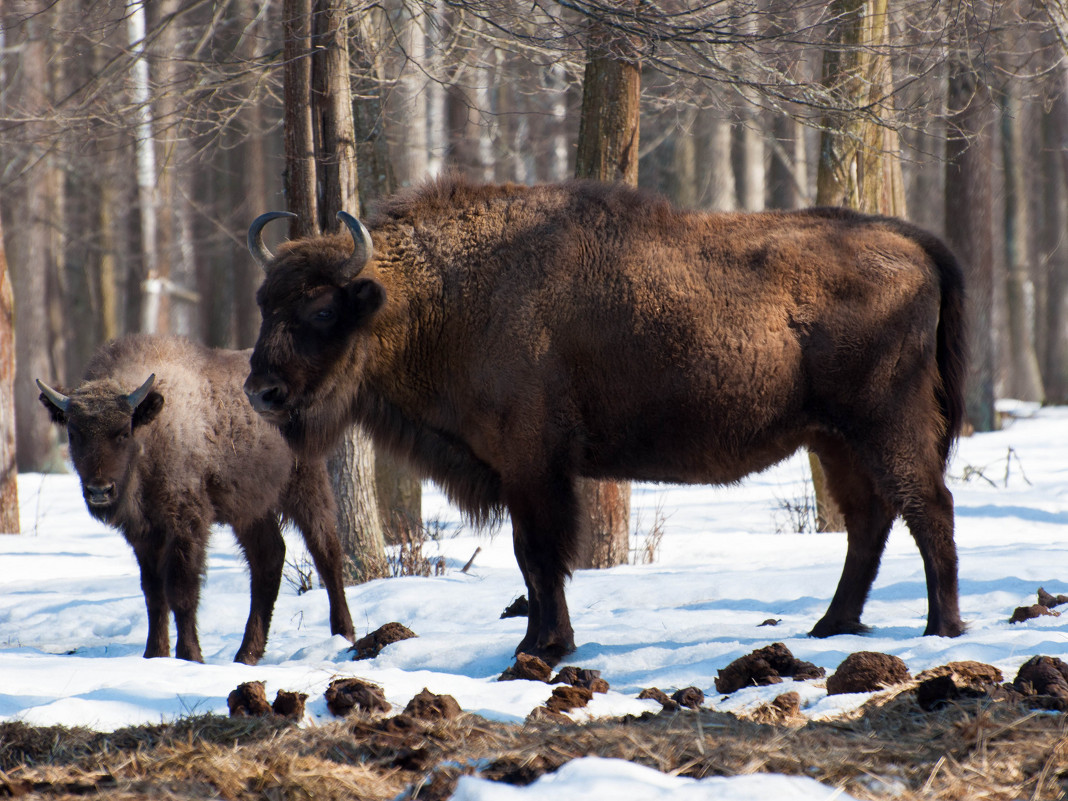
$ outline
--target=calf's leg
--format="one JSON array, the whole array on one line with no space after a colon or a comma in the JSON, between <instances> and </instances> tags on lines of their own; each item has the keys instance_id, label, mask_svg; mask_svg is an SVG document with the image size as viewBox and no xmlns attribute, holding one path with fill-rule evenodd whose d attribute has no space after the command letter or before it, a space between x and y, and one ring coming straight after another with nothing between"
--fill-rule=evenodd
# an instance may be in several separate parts
<instances>
[{"instance_id":1,"label":"calf's leg","mask_svg":"<svg viewBox=\"0 0 1068 801\"><path fill-rule=\"evenodd\" d=\"M337 532L337 514L336 505L324 462L301 462L284 494L283 513L298 526L328 596L331 634L343 636L351 642L355 642L355 632L345 595L343 570L344 558Z\"/></svg>"},{"instance_id":2,"label":"calf's leg","mask_svg":"<svg viewBox=\"0 0 1068 801\"><path fill-rule=\"evenodd\" d=\"M285 555L285 546L277 517L272 513L244 528L234 530L249 566L250 578L250 608L243 639L233 661L252 665L256 664L264 653L270 622L280 587Z\"/></svg>"},{"instance_id":3,"label":"calf's leg","mask_svg":"<svg viewBox=\"0 0 1068 801\"><path fill-rule=\"evenodd\" d=\"M199 522L193 523L190 519L186 517L185 527L168 533L163 558L163 570L164 584L167 601L174 615L177 636L175 654L177 658L199 662L203 661L197 633L197 610L199 602L200 584L205 567L205 548L209 533L208 526ZM180 514L176 516L180 521L184 516Z\"/></svg>"},{"instance_id":4,"label":"calf's leg","mask_svg":"<svg viewBox=\"0 0 1068 801\"><path fill-rule=\"evenodd\" d=\"M148 632L144 657L149 658L166 657L170 656L169 635L169 617L170 611L165 594L163 577L161 573L161 550L159 541L150 536L132 545L140 570L141 587L145 599L148 623Z\"/></svg>"}]
</instances>

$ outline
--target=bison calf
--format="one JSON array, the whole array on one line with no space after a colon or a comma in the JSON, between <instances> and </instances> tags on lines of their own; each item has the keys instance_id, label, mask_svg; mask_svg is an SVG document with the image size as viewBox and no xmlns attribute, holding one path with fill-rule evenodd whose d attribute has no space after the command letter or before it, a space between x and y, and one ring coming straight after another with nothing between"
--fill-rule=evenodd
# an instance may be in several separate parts
<instances>
[{"instance_id":1,"label":"bison calf","mask_svg":"<svg viewBox=\"0 0 1068 801\"><path fill-rule=\"evenodd\" d=\"M255 664L264 652L271 615L280 587L285 551L279 523L286 519L298 525L329 595L331 631L353 640L353 626L344 596L341 552L336 532L336 509L323 458L297 459L276 429L251 411L241 386L248 371L249 352L212 350L179 338L136 335L114 340L99 348L86 371L84 383L67 395L38 381L42 401L56 424L67 427L72 461L81 481L83 496L91 515L120 530L136 554L148 613L148 636L144 657L170 655L168 615L173 611L177 632L176 657L202 662L195 622L211 523L230 524L246 557L250 569L251 601L244 637L234 661Z\"/></svg>"}]
</instances>

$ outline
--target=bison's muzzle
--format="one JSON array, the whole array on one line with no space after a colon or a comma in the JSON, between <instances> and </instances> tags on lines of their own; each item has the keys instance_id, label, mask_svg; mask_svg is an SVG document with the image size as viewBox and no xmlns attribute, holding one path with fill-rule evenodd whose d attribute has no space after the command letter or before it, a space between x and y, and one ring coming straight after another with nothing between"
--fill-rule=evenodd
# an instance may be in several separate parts
<instances>
[{"instance_id":1,"label":"bison's muzzle","mask_svg":"<svg viewBox=\"0 0 1068 801\"><path fill-rule=\"evenodd\" d=\"M287 394L281 383L269 376L261 378L251 374L245 381L243 389L253 409L266 419L273 421L280 419L284 414L284 406Z\"/></svg>"},{"instance_id":2,"label":"bison's muzzle","mask_svg":"<svg viewBox=\"0 0 1068 801\"><path fill-rule=\"evenodd\" d=\"M117 499L116 485L113 481L106 484L94 485L85 484L84 489L84 496L86 501L90 506L97 507L105 507L114 504Z\"/></svg>"}]
</instances>

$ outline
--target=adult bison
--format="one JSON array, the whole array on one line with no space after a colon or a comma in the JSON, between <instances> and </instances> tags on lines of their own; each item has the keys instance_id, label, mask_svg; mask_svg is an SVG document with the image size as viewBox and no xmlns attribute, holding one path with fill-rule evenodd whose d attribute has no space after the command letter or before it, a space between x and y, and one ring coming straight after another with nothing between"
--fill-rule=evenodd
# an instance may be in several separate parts
<instances>
[{"instance_id":1,"label":"adult bison","mask_svg":"<svg viewBox=\"0 0 1068 801\"><path fill-rule=\"evenodd\" d=\"M179 338L133 335L108 342L97 351L86 370L84 383L68 394L39 382L42 402L56 424L67 427L72 462L81 480L83 496L91 515L120 530L136 554L148 613L148 635L144 657L169 656L169 613L173 611L177 632L176 657L202 662L195 621L211 523L231 525L250 569L251 601L244 637L234 661L255 664L262 656L283 570L285 546L280 530L280 516L297 524L329 595L331 632L353 639L353 627L344 594L341 551L336 532L336 509L323 458L296 458L276 429L252 412L240 387L248 372L249 351L212 350Z\"/></svg>"},{"instance_id":2,"label":"adult bison","mask_svg":"<svg viewBox=\"0 0 1068 801\"><path fill-rule=\"evenodd\" d=\"M838 589L814 636L863 631L860 616L894 518L904 517L924 559L929 605L926 633L955 637L964 629L959 615L952 498L944 483L945 462L963 419L964 348L962 270L940 240L902 221L831 209L752 214L692 214L623 186L583 182L535 186L477 186L450 177L385 202L367 228L342 212L350 233L288 242L273 257L261 240L265 214L249 228L249 248L267 271L258 295L263 321L245 388L252 404L302 454L322 455L351 423L361 423L378 443L406 456L476 520L507 508L530 603L527 633L516 649L555 661L575 647L563 589L579 545L575 477L718 484L736 481L807 446L819 455L848 528L848 551Z\"/></svg>"}]
</instances>

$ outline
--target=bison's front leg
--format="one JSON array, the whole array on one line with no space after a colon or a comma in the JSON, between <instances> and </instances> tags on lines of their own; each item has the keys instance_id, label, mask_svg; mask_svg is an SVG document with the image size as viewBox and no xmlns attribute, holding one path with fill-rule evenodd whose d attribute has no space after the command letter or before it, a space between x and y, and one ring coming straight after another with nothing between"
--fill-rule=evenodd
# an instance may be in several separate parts
<instances>
[{"instance_id":1,"label":"bison's front leg","mask_svg":"<svg viewBox=\"0 0 1068 801\"><path fill-rule=\"evenodd\" d=\"M509 511L512 517L514 550L528 590L529 608L527 632L515 651L541 658L551 666L576 649L564 591L564 583L569 576L577 547L577 520L575 495L570 481L560 480L555 482L537 485L532 482L507 493Z\"/></svg>"},{"instance_id":2,"label":"bison's front leg","mask_svg":"<svg viewBox=\"0 0 1068 801\"><path fill-rule=\"evenodd\" d=\"M169 534L164 552L163 569L167 601L174 615L177 634L175 652L177 658L199 662L203 661L197 633L197 610L199 602L200 582L205 569L205 548L209 535L208 525L186 521L183 529Z\"/></svg>"},{"instance_id":3,"label":"bison's front leg","mask_svg":"<svg viewBox=\"0 0 1068 801\"><path fill-rule=\"evenodd\" d=\"M270 622L280 587L285 557L285 545L276 516L272 513L245 528L235 528L235 534L244 552L249 566L250 584L250 609L242 642L233 661L251 665L256 665L264 653Z\"/></svg>"},{"instance_id":4,"label":"bison's front leg","mask_svg":"<svg viewBox=\"0 0 1068 801\"><path fill-rule=\"evenodd\" d=\"M146 604L148 623L148 634L144 654L144 658L168 657L170 653L169 638L169 610L164 591L164 581L160 571L162 550L159 542L150 538L145 541L140 541L132 545L139 565L141 585Z\"/></svg>"}]
</instances>

